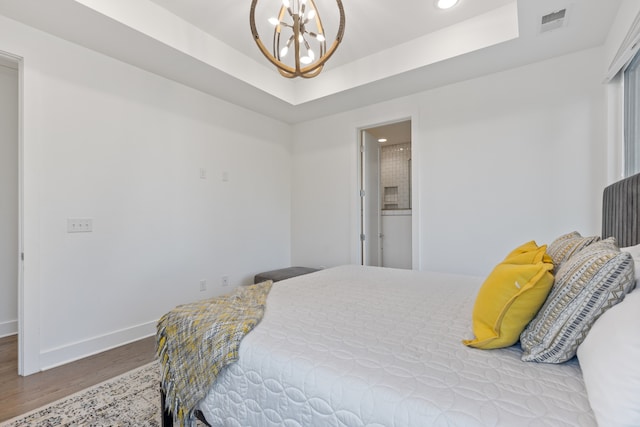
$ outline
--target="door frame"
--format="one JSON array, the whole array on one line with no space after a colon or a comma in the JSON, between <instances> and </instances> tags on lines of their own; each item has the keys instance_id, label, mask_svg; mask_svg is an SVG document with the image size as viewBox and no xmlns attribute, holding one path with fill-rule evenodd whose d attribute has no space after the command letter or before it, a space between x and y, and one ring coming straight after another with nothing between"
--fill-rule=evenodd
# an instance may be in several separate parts
<instances>
[{"instance_id":1,"label":"door frame","mask_svg":"<svg viewBox=\"0 0 640 427\"><path fill-rule=\"evenodd\" d=\"M421 137L419 131L419 113L416 109L386 119L363 121L353 125L356 136L353 153L353 161L356 166L352 181L354 188L352 203L353 208L352 223L352 263L362 265L362 246L360 238L362 227L362 218L360 210L361 205L360 194L362 170L360 151L362 131L368 129L405 121L411 121L411 148L412 152L411 169L411 183L412 229L411 233L412 239L412 270L422 270L422 265L420 254L420 238L422 231L420 227L421 200L419 196L420 186L420 158L422 151Z\"/></svg>"},{"instance_id":2,"label":"door frame","mask_svg":"<svg viewBox=\"0 0 640 427\"><path fill-rule=\"evenodd\" d=\"M37 305L34 311L29 311L30 307L25 300L29 299L30 304L38 300L28 297L28 290L25 285L26 277L24 258L25 236L25 160L24 127L24 61L23 57L4 51L0 51L0 56L4 59L16 64L18 72L18 106L18 139L15 143L18 147L18 249L18 280L17 287L18 298L16 302L18 309L17 329L18 339L18 374L22 376L28 375L39 371L39 336L36 322L37 316ZM26 316L27 311L31 317Z\"/></svg>"}]
</instances>

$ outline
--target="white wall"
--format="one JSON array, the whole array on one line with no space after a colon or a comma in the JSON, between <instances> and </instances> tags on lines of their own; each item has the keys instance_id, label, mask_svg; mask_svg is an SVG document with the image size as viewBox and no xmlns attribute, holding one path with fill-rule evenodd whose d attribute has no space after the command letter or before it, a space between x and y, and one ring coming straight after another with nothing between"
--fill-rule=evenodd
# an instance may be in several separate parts
<instances>
[{"instance_id":1,"label":"white wall","mask_svg":"<svg viewBox=\"0 0 640 427\"><path fill-rule=\"evenodd\" d=\"M514 246L532 238L544 244L560 234L575 229L587 234L599 232L601 190L606 180L606 136L605 90L601 82L603 49L593 49L294 126L274 121L7 19L0 16L0 49L23 57L24 242L26 259L24 277L26 372L68 361L154 332L156 318L177 304L225 291L219 287L220 276L229 274L233 285L249 282L253 273L286 265L328 266L358 262L359 246L357 155L357 129L408 118L412 119L414 246L418 255L416 268L484 275ZM94 233L69 235L65 230L68 217L93 217ZM210 292L198 292L200 278L208 280ZM208 180L199 179L200 168L207 169ZM225 170L230 181L220 179Z\"/></svg>"},{"instance_id":2,"label":"white wall","mask_svg":"<svg viewBox=\"0 0 640 427\"><path fill-rule=\"evenodd\" d=\"M0 56L0 337L17 333L18 301L18 166L18 76L17 65L13 65L8 61L4 61Z\"/></svg>"},{"instance_id":3,"label":"white wall","mask_svg":"<svg viewBox=\"0 0 640 427\"><path fill-rule=\"evenodd\" d=\"M577 230L585 234L599 234L601 193L606 180L606 111L605 88L602 82L603 49L592 49L503 72L486 76L341 114L297 125L294 129L292 236L293 264L314 266L358 263L357 166L355 128L409 116L413 117L412 142L414 178L414 236L418 241L418 264L414 268L479 275L484 275L516 245L532 239L540 244L547 243L562 233Z\"/></svg>"},{"instance_id":4,"label":"white wall","mask_svg":"<svg viewBox=\"0 0 640 427\"><path fill-rule=\"evenodd\" d=\"M175 305L231 290L220 286L221 275L228 275L232 286L250 282L256 272L290 265L291 130L288 125L259 115L7 19L0 17L0 49L24 57L24 103L25 307L26 373L78 358L155 332L155 321ZM85 217L93 218L93 233L67 234L66 218ZM199 280L207 279L209 291L199 292ZM200 179L200 168L206 169L208 179ZM223 172L228 172L228 182L222 182Z\"/></svg>"}]
</instances>

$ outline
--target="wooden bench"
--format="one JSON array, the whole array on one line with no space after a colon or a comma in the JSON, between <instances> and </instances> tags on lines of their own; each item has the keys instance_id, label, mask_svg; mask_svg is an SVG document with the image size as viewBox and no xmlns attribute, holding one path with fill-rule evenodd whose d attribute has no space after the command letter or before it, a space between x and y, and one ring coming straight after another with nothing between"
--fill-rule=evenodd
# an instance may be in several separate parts
<instances>
[{"instance_id":1,"label":"wooden bench","mask_svg":"<svg viewBox=\"0 0 640 427\"><path fill-rule=\"evenodd\" d=\"M254 284L263 282L267 280L271 280L275 282L318 271L318 269L311 268L305 267L289 267L287 268L279 269L265 272L254 275Z\"/></svg>"}]
</instances>

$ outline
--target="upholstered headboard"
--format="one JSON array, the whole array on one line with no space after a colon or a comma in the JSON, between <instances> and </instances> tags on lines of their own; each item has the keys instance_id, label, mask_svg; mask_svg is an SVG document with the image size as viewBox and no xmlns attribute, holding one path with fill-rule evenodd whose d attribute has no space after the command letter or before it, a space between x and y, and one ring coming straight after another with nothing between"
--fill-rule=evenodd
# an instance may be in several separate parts
<instances>
[{"instance_id":1,"label":"upholstered headboard","mask_svg":"<svg viewBox=\"0 0 640 427\"><path fill-rule=\"evenodd\" d=\"M626 247L640 244L640 173L627 178L610 185L604 189L603 198L603 213L602 238L614 236L617 239L619 247Z\"/></svg>"}]
</instances>

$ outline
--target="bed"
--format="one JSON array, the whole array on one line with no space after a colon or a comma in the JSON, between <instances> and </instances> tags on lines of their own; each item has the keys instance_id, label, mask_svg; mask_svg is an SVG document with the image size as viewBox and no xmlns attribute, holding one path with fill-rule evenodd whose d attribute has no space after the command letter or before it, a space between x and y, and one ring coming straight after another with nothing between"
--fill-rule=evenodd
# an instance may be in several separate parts
<instances>
[{"instance_id":1,"label":"bed","mask_svg":"<svg viewBox=\"0 0 640 427\"><path fill-rule=\"evenodd\" d=\"M611 353L589 359L596 349L583 356L589 367L589 375L583 375L578 345L563 363L526 362L522 360L525 337L541 335L534 327L539 313L557 311L551 300L557 290L550 288L548 297L523 334L523 341L489 350L463 345L461 341L479 334L471 320L486 278L351 265L332 268L275 283L270 289L262 319L243 339L235 361L224 368L197 407L198 416L212 426L379 426L396 427L429 426L595 426L607 419L613 403L599 402L610 397L603 387L618 385L601 383L601 375L609 377L610 363L625 363L607 359ZM608 236L619 237L627 248L638 244L637 194L640 188L640 177L636 176L610 186L605 190L603 212L603 236L588 242L580 236L582 245L596 248ZM592 338L587 330L614 320L621 310L604 307L599 315L582 333L580 341L586 347L600 348L609 333L599 332L604 338ZM615 279L606 278L607 286L617 286L618 304L634 287L628 283L629 262L626 256ZM576 236L571 233L558 239L555 254L566 258L567 265L586 250L574 246L571 251L557 248ZM585 302L591 306L614 306L610 298ZM630 387L624 393L634 393L639 379L632 377ZM627 411L632 418L640 409L632 402ZM166 413L163 425L171 424L172 416ZM568 280L576 274L564 273ZM542 362L548 356L537 354ZM634 312L624 304L620 308Z\"/></svg>"}]
</instances>

